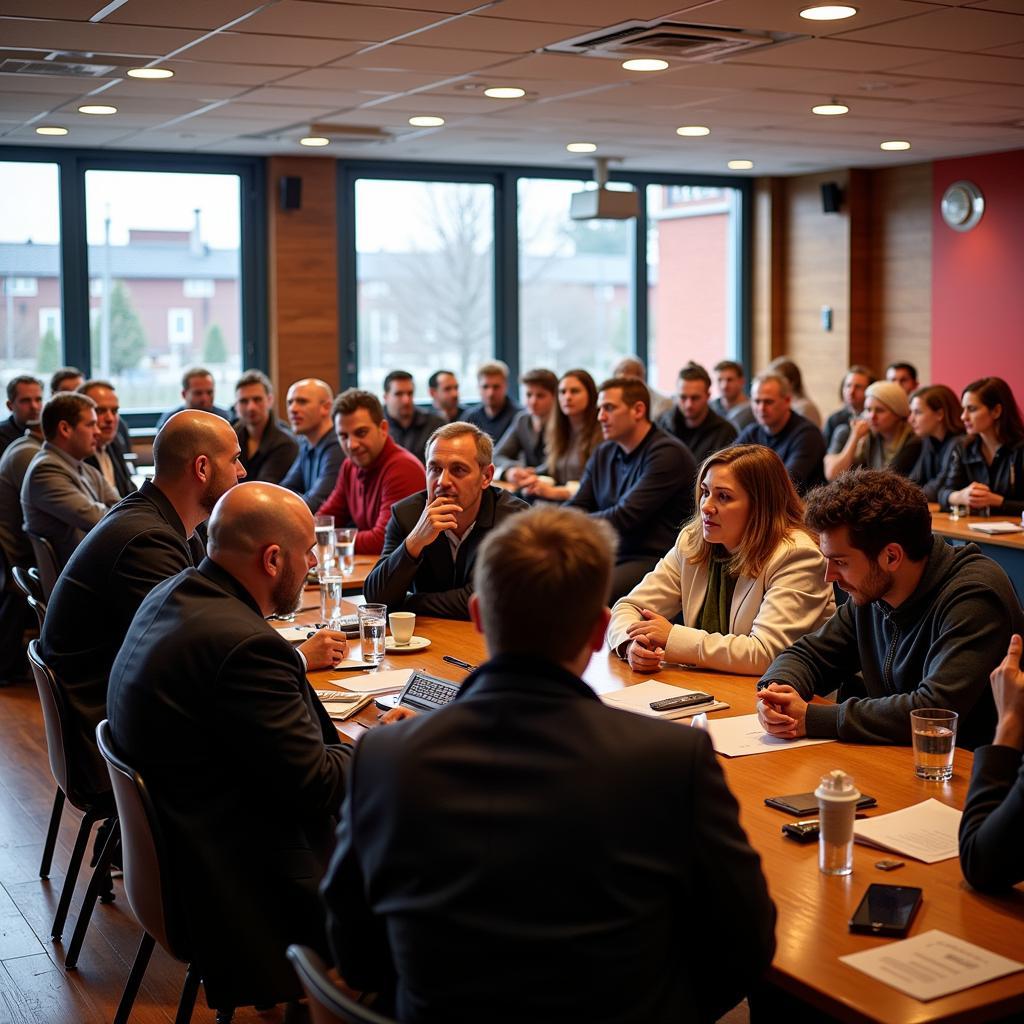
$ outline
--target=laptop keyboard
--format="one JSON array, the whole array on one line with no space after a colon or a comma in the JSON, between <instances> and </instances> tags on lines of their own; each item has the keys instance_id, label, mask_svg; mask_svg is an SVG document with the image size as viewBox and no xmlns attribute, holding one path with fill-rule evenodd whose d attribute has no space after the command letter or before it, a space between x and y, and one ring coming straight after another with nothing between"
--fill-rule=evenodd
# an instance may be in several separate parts
<instances>
[{"instance_id":1,"label":"laptop keyboard","mask_svg":"<svg viewBox=\"0 0 1024 1024\"><path fill-rule=\"evenodd\" d=\"M458 684L417 671L410 679L402 696L403 701L408 699L437 708L444 706L456 696L459 690Z\"/></svg>"}]
</instances>

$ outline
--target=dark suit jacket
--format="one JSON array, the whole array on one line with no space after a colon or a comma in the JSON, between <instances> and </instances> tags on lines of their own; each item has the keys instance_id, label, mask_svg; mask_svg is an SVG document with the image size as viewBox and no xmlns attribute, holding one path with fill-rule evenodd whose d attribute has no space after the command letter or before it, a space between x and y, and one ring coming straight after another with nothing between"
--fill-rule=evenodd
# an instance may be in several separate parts
<instances>
[{"instance_id":1,"label":"dark suit jacket","mask_svg":"<svg viewBox=\"0 0 1024 1024\"><path fill-rule=\"evenodd\" d=\"M145 481L141 490L120 501L83 540L60 576L48 604L40 641L42 655L62 683L67 702L76 724L76 741L80 743L87 777L99 793L109 789L109 777L95 742L95 728L105 716L109 672L138 608L153 587L203 559L202 544L186 539L184 527L172 504L151 481Z\"/></svg>"},{"instance_id":2,"label":"dark suit jacket","mask_svg":"<svg viewBox=\"0 0 1024 1024\"><path fill-rule=\"evenodd\" d=\"M457 699L445 709L363 736L354 759L335 853L322 889L333 950L341 973L355 988L380 988L397 975L397 1018L409 1024L600 1021L604 1024L676 1024L714 1020L740 999L771 961L775 915L755 853L738 823L738 810L705 733L606 707L582 681L558 666L530 657L502 656L487 663L464 683Z\"/></svg>"},{"instance_id":3,"label":"dark suit jacket","mask_svg":"<svg viewBox=\"0 0 1024 1024\"><path fill-rule=\"evenodd\" d=\"M202 971L209 1004L217 1007L280 1002L300 991L284 952L289 941L325 948L322 911L316 896L350 757L309 686L300 655L271 628L245 588L209 558L154 588L141 605L112 668L107 709L114 745L146 780L160 816L195 963Z\"/></svg>"},{"instance_id":4,"label":"dark suit jacket","mask_svg":"<svg viewBox=\"0 0 1024 1024\"><path fill-rule=\"evenodd\" d=\"M298 442L286 425L277 420L272 416L268 422L255 453L251 457L247 455L248 432L240 419L235 425L235 431L241 450L241 461L246 470L248 480L269 482L277 484L286 477L299 452Z\"/></svg>"},{"instance_id":5,"label":"dark suit jacket","mask_svg":"<svg viewBox=\"0 0 1024 1024\"><path fill-rule=\"evenodd\" d=\"M427 503L427 491L418 492L392 506L391 516L386 528L382 556L363 584L366 602L386 604L390 611L405 610L428 616L469 620L468 599L473 590L472 577L477 552L488 531L503 522L509 515L528 509L527 503L492 485L483 494L475 526L459 547L457 560L453 561L448 539L443 533L423 550L419 559L414 559L407 553L404 541L415 526Z\"/></svg>"},{"instance_id":6,"label":"dark suit jacket","mask_svg":"<svg viewBox=\"0 0 1024 1024\"><path fill-rule=\"evenodd\" d=\"M136 491L137 487L131 478L130 472L124 458L125 449L121 445L119 437L115 438L107 447L112 461L114 476L114 487L122 498ZM87 456L84 461L102 472L97 455Z\"/></svg>"}]
</instances>

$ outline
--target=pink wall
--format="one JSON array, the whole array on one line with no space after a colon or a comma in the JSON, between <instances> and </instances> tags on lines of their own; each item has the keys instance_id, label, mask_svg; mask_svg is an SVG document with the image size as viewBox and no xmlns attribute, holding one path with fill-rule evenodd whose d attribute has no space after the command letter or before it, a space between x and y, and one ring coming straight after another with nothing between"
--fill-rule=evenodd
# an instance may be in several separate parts
<instances>
[{"instance_id":1,"label":"pink wall","mask_svg":"<svg viewBox=\"0 0 1024 1024\"><path fill-rule=\"evenodd\" d=\"M989 374L1006 378L1020 404L1024 404L1024 149L1010 152L935 162L933 166L932 326L932 380L945 383L957 391L972 380ZM971 180L980 188L985 200L985 213L977 226L964 234L946 227L939 212L940 198L950 183L961 179Z\"/></svg>"}]
</instances>

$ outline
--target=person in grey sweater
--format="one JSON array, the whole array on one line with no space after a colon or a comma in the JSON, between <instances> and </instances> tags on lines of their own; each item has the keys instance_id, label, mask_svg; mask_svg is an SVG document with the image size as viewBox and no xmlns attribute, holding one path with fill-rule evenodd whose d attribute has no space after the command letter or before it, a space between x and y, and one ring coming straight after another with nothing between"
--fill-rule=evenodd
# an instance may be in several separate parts
<instances>
[{"instance_id":1,"label":"person in grey sweater","mask_svg":"<svg viewBox=\"0 0 1024 1024\"><path fill-rule=\"evenodd\" d=\"M989 670L1001 659L1012 634L1024 631L1024 615L1006 573L973 543L954 549L933 534L925 496L918 487L891 471L864 470L844 475L809 494L804 522L819 533L819 545L828 562L826 579L838 583L851 597L818 631L803 638L773 661L758 684L759 717L766 732L785 738L816 737L871 743L911 744L910 712L917 708L947 708L959 714L958 743L968 750L992 740L996 721L995 704L986 682ZM839 688L836 704L810 704L811 697Z\"/></svg>"}]
</instances>

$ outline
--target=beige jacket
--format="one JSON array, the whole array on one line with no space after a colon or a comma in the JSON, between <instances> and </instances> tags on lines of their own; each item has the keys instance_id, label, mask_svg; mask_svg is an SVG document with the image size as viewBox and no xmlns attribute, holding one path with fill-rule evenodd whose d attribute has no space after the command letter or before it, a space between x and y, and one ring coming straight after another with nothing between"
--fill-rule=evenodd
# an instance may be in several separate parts
<instances>
[{"instance_id":1,"label":"beige jacket","mask_svg":"<svg viewBox=\"0 0 1024 1024\"><path fill-rule=\"evenodd\" d=\"M730 634L722 635L683 625L672 626L665 653L665 662L688 664L719 671L755 675L762 674L778 654L806 634L817 630L836 610L831 584L825 582L825 560L816 544L804 531L794 531L772 554L756 579L742 576L737 580L730 610ZM629 594L615 602L607 635L610 648L625 658L628 625L642 618L641 610L647 608L671 620L682 610L684 622L697 622L707 592L708 570L687 563L682 532L675 545Z\"/></svg>"}]
</instances>

